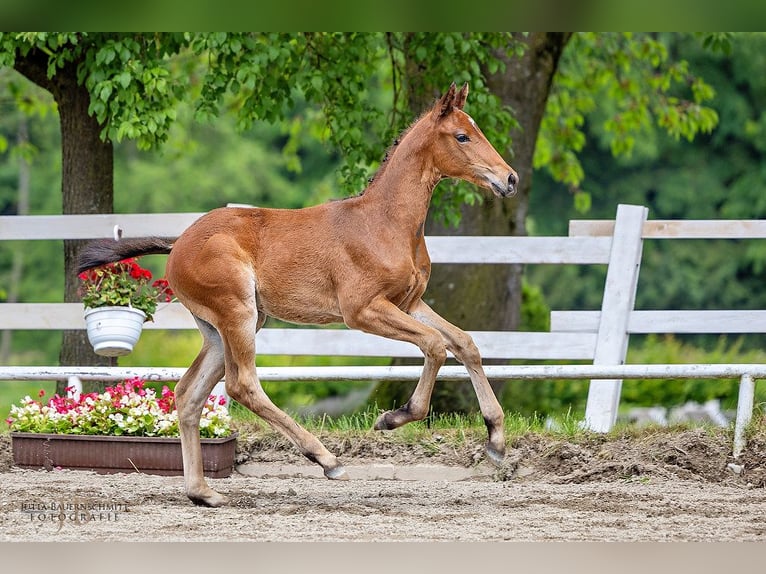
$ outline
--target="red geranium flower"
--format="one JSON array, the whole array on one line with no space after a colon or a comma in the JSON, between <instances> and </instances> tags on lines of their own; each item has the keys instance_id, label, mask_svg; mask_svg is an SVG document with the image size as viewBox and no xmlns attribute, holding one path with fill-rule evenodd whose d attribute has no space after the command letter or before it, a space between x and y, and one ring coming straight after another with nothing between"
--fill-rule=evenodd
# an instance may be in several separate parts
<instances>
[{"instance_id":1,"label":"red geranium flower","mask_svg":"<svg viewBox=\"0 0 766 574\"><path fill-rule=\"evenodd\" d=\"M174 295L166 280L162 279L151 282L152 274L150 270L141 267L134 257L106 265L78 274L82 282L79 292L86 308L94 308L106 306L122 306L140 309L147 315L147 320L151 320L159 302L172 302Z\"/></svg>"}]
</instances>

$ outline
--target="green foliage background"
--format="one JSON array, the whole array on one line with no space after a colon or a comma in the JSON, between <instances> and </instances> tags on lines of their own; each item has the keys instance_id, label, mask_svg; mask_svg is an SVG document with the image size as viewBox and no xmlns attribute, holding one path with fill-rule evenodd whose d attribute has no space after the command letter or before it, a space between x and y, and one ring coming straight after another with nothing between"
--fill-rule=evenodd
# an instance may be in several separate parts
<instances>
[{"instance_id":1,"label":"green foliage background","mask_svg":"<svg viewBox=\"0 0 766 574\"><path fill-rule=\"evenodd\" d=\"M481 67L498 65L486 56L502 42L511 51L519 49L509 36L449 34L319 34L302 36L276 33L252 38L246 35L177 35L163 49L182 55L155 67L134 64L157 47L145 39L110 38L94 56L105 69L85 80L100 97L92 104L95 115L112 118L107 134L115 140L115 211L120 212L205 211L229 202L294 208L359 191L392 140L413 118L402 96L410 87L401 54L407 53L434 77L471 82L470 111L501 149L512 149L512 142L502 136L514 125L511 110L503 109L481 80ZM651 218L759 218L765 215L766 84L763 75L766 41L764 34L709 35L617 35L577 34L567 48L548 106L535 158L536 169L528 221L532 235L565 234L569 218L612 218L618 202L649 205ZM672 241L646 243L637 308L766 308L766 245L762 242L716 242ZM31 214L60 213L60 136L49 96L20 82L7 68L0 68L0 214L15 214L19 160L31 162ZM548 309L599 308L605 270L540 265L527 270L523 309L525 329L544 330ZM63 288L61 242L4 243L0 248L0 292L4 291L14 251L24 251L23 301L60 301ZM760 337L739 340L651 338L633 342L630 360L671 361L760 360ZM542 412L581 407L585 385L555 383L511 386L503 400L509 408ZM199 348L197 333L149 334L124 364L187 366ZM643 382L624 384L625 402L651 403L732 395L727 385L695 383L694 387ZM55 361L60 338L57 333L15 332L10 363L49 364ZM269 389L280 404L305 404L313 397L345 392L345 388L282 386ZM472 187L453 190L443 185L434 202L450 221L460 201L479 199ZM143 122L110 105L115 96L130 101L139 85L148 94ZM29 125L31 145L13 145L22 111ZM144 262L161 277L164 259L156 256ZM450 60L476 63L456 74ZM44 42L83 41L79 36L61 40L48 36ZM217 55L211 62L204 57L214 48Z\"/></svg>"}]
</instances>

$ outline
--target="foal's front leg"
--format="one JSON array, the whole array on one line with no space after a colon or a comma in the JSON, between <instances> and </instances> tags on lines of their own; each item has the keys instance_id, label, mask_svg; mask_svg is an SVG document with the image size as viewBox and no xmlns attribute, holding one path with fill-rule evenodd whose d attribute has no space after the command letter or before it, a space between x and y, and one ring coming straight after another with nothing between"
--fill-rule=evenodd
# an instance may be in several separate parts
<instances>
[{"instance_id":1,"label":"foal's front leg","mask_svg":"<svg viewBox=\"0 0 766 574\"><path fill-rule=\"evenodd\" d=\"M419 321L438 330L447 342L447 348L466 368L478 399L480 410L483 416L488 432L487 455L492 462L499 465L502 461L505 455L504 413L488 381L482 366L480 353L472 338L468 334L441 317L420 299L409 313ZM419 392L417 387L415 393Z\"/></svg>"},{"instance_id":2,"label":"foal's front leg","mask_svg":"<svg viewBox=\"0 0 766 574\"><path fill-rule=\"evenodd\" d=\"M378 298L365 307L346 317L346 322L350 327L389 338L413 343L419 347L425 358L423 369L415 391L409 401L398 409L382 413L373 427L377 430L390 430L416 420L421 420L427 416L432 392L438 371L446 359L446 342L437 329L417 320L397 307L385 298Z\"/></svg>"}]
</instances>

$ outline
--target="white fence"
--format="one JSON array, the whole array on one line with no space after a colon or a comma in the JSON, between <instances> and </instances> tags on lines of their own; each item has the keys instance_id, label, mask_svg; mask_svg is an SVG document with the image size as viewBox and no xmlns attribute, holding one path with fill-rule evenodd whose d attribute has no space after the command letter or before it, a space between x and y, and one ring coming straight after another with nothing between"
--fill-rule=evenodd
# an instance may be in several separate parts
<instances>
[{"instance_id":1,"label":"white fence","mask_svg":"<svg viewBox=\"0 0 766 574\"><path fill-rule=\"evenodd\" d=\"M486 366L488 377L495 379L591 378L585 426L600 433L611 429L616 419L622 379L630 378L740 378L740 391L735 428L734 454L739 456L744 446L744 431L753 413L754 379L766 377L766 365L624 365L629 338L631 333L766 333L766 311L717 310L713 311L634 311L634 305L644 239L766 238L766 221L648 221L645 207L619 205L615 221L571 221L568 237L427 237L427 242L433 263L534 264L608 265L601 311L552 311L550 333L472 331L484 359L589 360L593 365L516 366L508 365ZM201 213L137 214L0 217L0 240L83 239L114 236L139 237L150 235L177 236ZM325 355L371 357L421 357L415 346L345 329L264 329L258 334L259 355ZM69 380L73 378L117 381L130 376L169 381L178 380L184 370L158 367L129 369L118 367L42 367L0 366L0 380ZM0 329L84 329L80 303L0 303ZM315 367L259 367L259 377L265 380L401 380L418 379L420 367ZM190 314L179 304L162 305L148 329L196 329ZM462 367L444 366L438 379L467 380L467 373Z\"/></svg>"}]
</instances>

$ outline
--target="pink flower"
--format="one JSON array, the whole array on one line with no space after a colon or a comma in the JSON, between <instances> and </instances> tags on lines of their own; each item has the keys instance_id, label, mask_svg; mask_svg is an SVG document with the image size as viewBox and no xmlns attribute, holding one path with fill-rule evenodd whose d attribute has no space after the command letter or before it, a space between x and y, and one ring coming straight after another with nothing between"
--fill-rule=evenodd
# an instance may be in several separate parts
<instances>
[{"instance_id":1,"label":"pink flower","mask_svg":"<svg viewBox=\"0 0 766 574\"><path fill-rule=\"evenodd\" d=\"M41 398L45 396L45 394L46 394L44 389L41 389L38 394L39 397Z\"/></svg>"}]
</instances>

